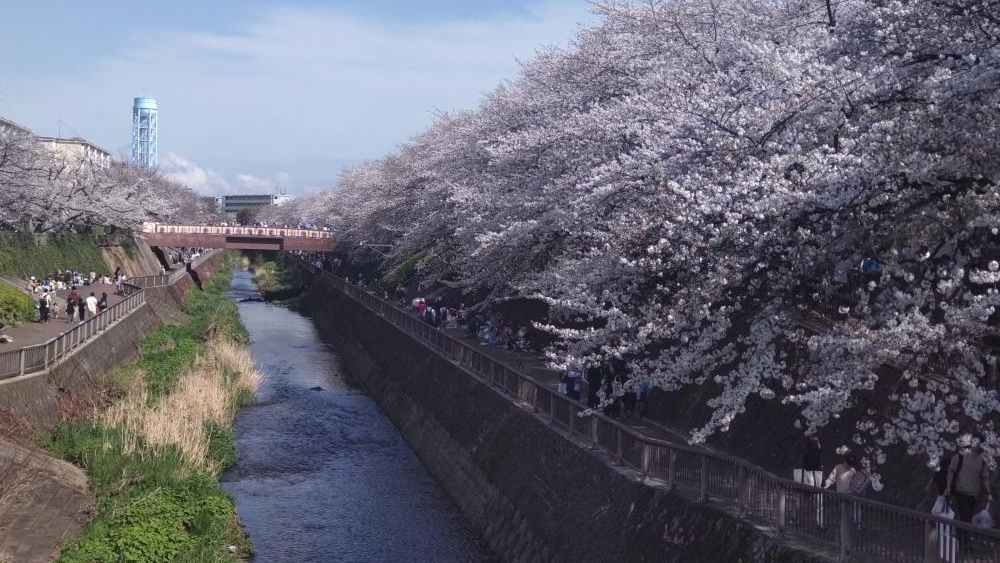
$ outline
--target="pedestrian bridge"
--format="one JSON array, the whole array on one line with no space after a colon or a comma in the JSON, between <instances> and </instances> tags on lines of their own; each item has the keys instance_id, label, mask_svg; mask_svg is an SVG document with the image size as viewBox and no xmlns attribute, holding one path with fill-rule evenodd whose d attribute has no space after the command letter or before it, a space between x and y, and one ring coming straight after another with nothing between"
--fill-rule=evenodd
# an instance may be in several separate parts
<instances>
[{"instance_id":1,"label":"pedestrian bridge","mask_svg":"<svg viewBox=\"0 0 1000 563\"><path fill-rule=\"evenodd\" d=\"M289 228L241 226L183 225L170 225L155 223L144 223L140 234L150 246L167 247L192 247L223 248L247 250L294 250L318 252L331 252L337 249L338 240L334 232L318 230Z\"/></svg>"}]
</instances>

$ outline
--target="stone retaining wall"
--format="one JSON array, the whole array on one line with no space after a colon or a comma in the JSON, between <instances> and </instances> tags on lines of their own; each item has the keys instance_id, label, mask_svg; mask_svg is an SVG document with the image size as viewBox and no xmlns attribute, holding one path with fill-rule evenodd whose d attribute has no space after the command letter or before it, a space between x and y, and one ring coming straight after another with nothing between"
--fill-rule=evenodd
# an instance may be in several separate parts
<instances>
[{"instance_id":1,"label":"stone retaining wall","mask_svg":"<svg viewBox=\"0 0 1000 563\"><path fill-rule=\"evenodd\" d=\"M524 410L483 383L336 290L320 276L314 279L307 296L320 335L342 355L346 367L364 384L413 449L502 561L515 563L582 562L740 562L763 561L812 562L821 559L781 546L742 522L717 509L640 482L627 473L617 470L591 451L566 439L533 413Z\"/></svg>"}]
</instances>

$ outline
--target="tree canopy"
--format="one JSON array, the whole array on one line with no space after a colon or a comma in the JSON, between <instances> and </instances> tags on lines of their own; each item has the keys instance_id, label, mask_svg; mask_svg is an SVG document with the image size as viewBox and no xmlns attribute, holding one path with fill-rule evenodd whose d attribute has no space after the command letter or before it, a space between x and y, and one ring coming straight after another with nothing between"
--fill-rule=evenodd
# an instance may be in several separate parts
<instances>
[{"instance_id":1,"label":"tree canopy","mask_svg":"<svg viewBox=\"0 0 1000 563\"><path fill-rule=\"evenodd\" d=\"M982 433L989 455L1000 453L996 365L1000 267L1000 197L997 190L1000 132L1000 4L982 0L655 0L641 4L609 0L594 7L602 18L567 47L542 49L513 80L498 86L476 110L444 115L395 153L347 171L332 190L312 196L283 211L336 226L345 239L391 244L390 263L398 264L421 251L422 278L485 294L491 301L520 296L544 300L552 312L540 325L558 338L549 352L554 364L614 359L628 364L635 384L644 379L667 391L713 385L712 413L691 436L696 443L731 426L754 397L795 406L803 432L812 433L855 405L860 394L878 393L888 407L862 413L853 439L878 464L888 446L902 444L931 463L966 430Z\"/></svg>"},{"instance_id":2,"label":"tree canopy","mask_svg":"<svg viewBox=\"0 0 1000 563\"><path fill-rule=\"evenodd\" d=\"M83 155L68 151L53 150L27 132L11 129L0 132L0 224L6 228L25 229L34 232L55 232L71 230L86 230L96 225L111 226L124 229L135 229L145 221L173 221L199 223L209 220L209 216L193 191L168 180L157 172L114 160L104 166Z\"/></svg>"}]
</instances>

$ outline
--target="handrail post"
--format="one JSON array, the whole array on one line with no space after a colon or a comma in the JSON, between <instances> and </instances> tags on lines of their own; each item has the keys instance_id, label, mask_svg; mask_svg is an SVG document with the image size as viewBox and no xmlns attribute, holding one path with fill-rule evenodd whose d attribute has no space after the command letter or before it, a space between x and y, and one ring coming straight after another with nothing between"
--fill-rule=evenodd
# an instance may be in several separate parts
<instances>
[{"instance_id":1,"label":"handrail post","mask_svg":"<svg viewBox=\"0 0 1000 563\"><path fill-rule=\"evenodd\" d=\"M850 512L850 503L844 498L839 499L840 511L839 542L840 560L845 561L851 548L851 536L850 523L851 519Z\"/></svg>"},{"instance_id":2,"label":"handrail post","mask_svg":"<svg viewBox=\"0 0 1000 563\"><path fill-rule=\"evenodd\" d=\"M615 425L617 438L616 451L617 462L619 465L623 465L623 428L619 425Z\"/></svg>"},{"instance_id":3,"label":"handrail post","mask_svg":"<svg viewBox=\"0 0 1000 563\"><path fill-rule=\"evenodd\" d=\"M924 563L935 563L940 561L938 544L939 546L940 536L939 527L933 522L925 521L923 559Z\"/></svg>"},{"instance_id":4,"label":"handrail post","mask_svg":"<svg viewBox=\"0 0 1000 563\"><path fill-rule=\"evenodd\" d=\"M26 349L21 348L20 353L20 364L19 375L22 376L25 374Z\"/></svg>"},{"instance_id":5,"label":"handrail post","mask_svg":"<svg viewBox=\"0 0 1000 563\"><path fill-rule=\"evenodd\" d=\"M667 478L668 476L668 490L674 491L677 487L676 480L677 450L673 448L670 448L669 453L669 460Z\"/></svg>"},{"instance_id":6,"label":"handrail post","mask_svg":"<svg viewBox=\"0 0 1000 563\"><path fill-rule=\"evenodd\" d=\"M746 510L746 497L747 485L746 470L743 465L738 465L737 470L737 485L736 489L737 501L737 510L738 518L740 519L744 518Z\"/></svg>"},{"instance_id":7,"label":"handrail post","mask_svg":"<svg viewBox=\"0 0 1000 563\"><path fill-rule=\"evenodd\" d=\"M705 456L701 456L700 480L699 495L699 502L704 502L708 500L708 458Z\"/></svg>"},{"instance_id":8,"label":"handrail post","mask_svg":"<svg viewBox=\"0 0 1000 563\"><path fill-rule=\"evenodd\" d=\"M569 434L571 437L574 433L574 419L577 417L573 414L575 409L574 406L571 402L569 405L569 424L568 422L569 430Z\"/></svg>"},{"instance_id":9,"label":"handrail post","mask_svg":"<svg viewBox=\"0 0 1000 563\"><path fill-rule=\"evenodd\" d=\"M784 486L780 486L778 492L778 502L776 518L776 524L778 539L782 538L784 534L786 526L786 511L787 491Z\"/></svg>"}]
</instances>

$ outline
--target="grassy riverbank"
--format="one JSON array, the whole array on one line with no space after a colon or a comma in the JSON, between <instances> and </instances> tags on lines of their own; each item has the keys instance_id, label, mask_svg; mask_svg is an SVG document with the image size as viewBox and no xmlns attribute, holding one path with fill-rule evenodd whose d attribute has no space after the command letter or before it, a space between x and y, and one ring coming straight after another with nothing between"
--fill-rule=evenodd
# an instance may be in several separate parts
<instances>
[{"instance_id":1,"label":"grassy riverbank","mask_svg":"<svg viewBox=\"0 0 1000 563\"><path fill-rule=\"evenodd\" d=\"M288 306L294 309L298 303L298 298L303 290L295 283L295 279L284 270L275 262L267 259L264 255L258 254L245 264L253 270L254 281L259 291L267 301Z\"/></svg>"},{"instance_id":2,"label":"grassy riverbank","mask_svg":"<svg viewBox=\"0 0 1000 563\"><path fill-rule=\"evenodd\" d=\"M97 500L97 516L80 537L64 549L58 561L63 563L174 562L230 562L248 557L253 548L240 529L232 500L217 485L218 476L236 461L232 423L238 408L253 402L260 377L243 345L247 337L234 304L225 294L231 277L220 272L201 292L190 292L183 308L193 319L187 326L164 326L142 341L142 358L96 382L88 400L79 401L76 414L70 405L69 422L56 429L45 443L52 452L86 469Z\"/></svg>"},{"instance_id":3,"label":"grassy riverbank","mask_svg":"<svg viewBox=\"0 0 1000 563\"><path fill-rule=\"evenodd\" d=\"M108 268L96 243L93 235L68 233L49 235L44 243L39 243L34 234L22 232L1 232L0 237L0 272L10 274L23 279L33 276L44 276L58 270L72 269L83 272L109 273ZM132 248L126 252L134 252L134 243L129 241Z\"/></svg>"}]
</instances>

